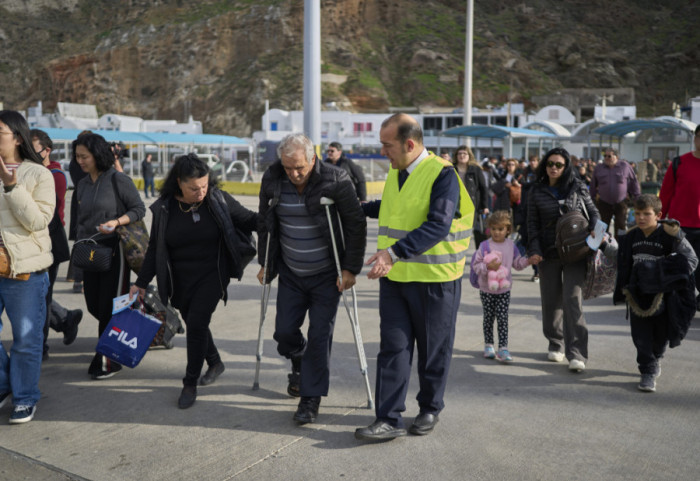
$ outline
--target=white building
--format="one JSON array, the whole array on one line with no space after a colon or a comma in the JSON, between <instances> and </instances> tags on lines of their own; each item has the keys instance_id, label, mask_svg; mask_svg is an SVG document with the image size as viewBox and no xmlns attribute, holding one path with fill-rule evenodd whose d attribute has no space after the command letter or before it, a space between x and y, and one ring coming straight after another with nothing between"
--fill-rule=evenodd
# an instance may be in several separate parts
<instances>
[{"instance_id":1,"label":"white building","mask_svg":"<svg viewBox=\"0 0 700 481\"><path fill-rule=\"evenodd\" d=\"M541 155L554 146L562 146L575 156L599 159L603 150L610 145L620 149L622 157L632 161L637 161L647 157L662 160L692 147L688 140L688 129L693 128L690 122L677 125L686 130L668 129L639 131L628 134L621 138L600 135L594 132L599 127L636 118L636 106L595 106L596 117L578 125L575 115L563 106L557 105L547 106L534 113L526 114L523 104L512 104L499 107L473 110L472 124L479 125L506 126L545 132L554 136L547 138L515 138L507 143L504 153L503 141L499 139L471 138L471 146L478 158L491 154L498 155L509 154L517 158L526 158L530 155ZM374 114L332 110L321 112L322 142L324 146L333 141L339 141L347 152L380 154L379 131L381 124L391 113ZM446 149L452 151L467 139L442 136L442 131L462 125L463 119L460 109L451 111L410 113L423 126L424 142L427 148L436 152ZM289 133L303 131L303 111L288 111L271 108L262 118L263 130L254 132L253 139L257 145L266 140L276 142ZM684 113L687 118L700 120L700 96L690 102Z\"/></svg>"},{"instance_id":2,"label":"white building","mask_svg":"<svg viewBox=\"0 0 700 481\"><path fill-rule=\"evenodd\" d=\"M142 127L143 120L138 117L127 116L114 114L106 114L98 119L98 129L105 130L112 130L134 132L140 132Z\"/></svg>"},{"instance_id":3,"label":"white building","mask_svg":"<svg viewBox=\"0 0 700 481\"><path fill-rule=\"evenodd\" d=\"M94 130L98 128L98 116L96 106L93 105L58 102L56 112L51 114L44 114L42 103L40 100L35 107L29 107L27 114L27 120L31 128L56 128L86 130Z\"/></svg>"},{"instance_id":4,"label":"white building","mask_svg":"<svg viewBox=\"0 0 700 481\"><path fill-rule=\"evenodd\" d=\"M107 130L129 132L151 132L158 133L191 134L203 134L202 122L194 120L191 115L187 123L179 123L175 120L145 120L139 117L108 113L98 118L96 105L67 103L61 102L57 103L57 111L50 114L44 114L42 102L40 100L35 107L30 107L27 112L27 119L31 128L54 128L88 130Z\"/></svg>"}]
</instances>

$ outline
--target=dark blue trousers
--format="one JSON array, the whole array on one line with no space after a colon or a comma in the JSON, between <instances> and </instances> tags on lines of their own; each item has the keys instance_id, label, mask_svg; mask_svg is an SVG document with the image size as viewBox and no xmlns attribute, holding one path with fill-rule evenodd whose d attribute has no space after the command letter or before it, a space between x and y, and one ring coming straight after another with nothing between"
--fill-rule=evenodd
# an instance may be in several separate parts
<instances>
[{"instance_id":1,"label":"dark blue trousers","mask_svg":"<svg viewBox=\"0 0 700 481\"><path fill-rule=\"evenodd\" d=\"M278 353L288 358L302 354L300 392L302 397L327 396L329 388L329 363L334 325L340 294L336 286L337 274L332 270L308 277L300 277L293 273L284 263L280 262L277 301L277 309L274 338L278 343ZM301 330L307 311L309 316L308 337L307 343Z\"/></svg>"},{"instance_id":2,"label":"dark blue trousers","mask_svg":"<svg viewBox=\"0 0 700 481\"><path fill-rule=\"evenodd\" d=\"M417 282L401 283L382 278L380 284L380 351L377 358L376 413L377 419L387 422L397 427L403 427L402 413L405 409L405 402L411 371L414 343L417 347L418 359L419 392L416 399L421 413L439 413L444 407L444 395L454 342L456 319L461 297L461 279L443 283L423 283Z\"/></svg>"}]
</instances>

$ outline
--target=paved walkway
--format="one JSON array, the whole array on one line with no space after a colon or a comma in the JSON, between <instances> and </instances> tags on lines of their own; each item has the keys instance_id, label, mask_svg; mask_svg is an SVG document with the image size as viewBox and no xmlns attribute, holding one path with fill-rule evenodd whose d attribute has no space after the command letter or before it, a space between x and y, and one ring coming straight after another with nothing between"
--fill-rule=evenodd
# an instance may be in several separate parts
<instances>
[{"instance_id":1,"label":"paved walkway","mask_svg":"<svg viewBox=\"0 0 700 481\"><path fill-rule=\"evenodd\" d=\"M330 395L323 400L317 424L299 427L291 420L297 401L286 395L287 363L277 355L271 336L275 307L273 290L266 327L260 391L252 391L261 290L255 278L257 265L250 265L242 282L229 286L229 303L216 311L212 329L227 370L214 385L200 388L196 404L188 411L176 408L185 366L185 337L177 336L173 350L152 350L137 369L126 369L109 380L91 381L86 372L96 343L97 323L88 314L81 324L79 336L72 346L63 346L59 333L50 334L51 358L44 363L40 386L43 394L34 420L26 425L9 426L9 407L0 410L0 480L311 480L341 479L346 480L427 479L458 480L697 480L700 470L696 457L700 439L700 322L696 319L685 342L667 354L656 394L638 393L635 353L622 307L613 307L609 296L584 303L590 331L590 358L586 372L573 375L565 365L546 361L546 343L541 333L538 285L530 282L530 270L515 274L510 316L510 346L515 362L510 366L482 359L481 310L477 293L465 279L445 409L433 434L423 437L411 436L380 444L364 444L353 439L354 428L372 423L347 316L339 309L332 356ZM367 279L365 273L358 278L360 319L373 385L378 347L378 283ZM83 307L83 296L71 293L71 284L64 282L65 263L55 289L56 298L68 308ZM417 413L415 375L409 390L406 415L409 420ZM376 247L376 222L370 221L369 253ZM245 205L256 209L256 198L240 198ZM2 340L7 343L9 328L3 329Z\"/></svg>"}]
</instances>

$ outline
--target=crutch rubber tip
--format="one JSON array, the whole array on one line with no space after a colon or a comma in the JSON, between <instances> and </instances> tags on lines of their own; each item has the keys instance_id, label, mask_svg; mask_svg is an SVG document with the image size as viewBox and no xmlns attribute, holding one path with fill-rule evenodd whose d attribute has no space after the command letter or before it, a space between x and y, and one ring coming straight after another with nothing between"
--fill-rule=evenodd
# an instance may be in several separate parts
<instances>
[{"instance_id":1,"label":"crutch rubber tip","mask_svg":"<svg viewBox=\"0 0 700 481\"><path fill-rule=\"evenodd\" d=\"M369 401L367 407L367 409L374 409L374 403L371 401Z\"/></svg>"},{"instance_id":2,"label":"crutch rubber tip","mask_svg":"<svg viewBox=\"0 0 700 481\"><path fill-rule=\"evenodd\" d=\"M259 390L259 383L255 382L252 388L252 390L257 391L255 390Z\"/></svg>"}]
</instances>

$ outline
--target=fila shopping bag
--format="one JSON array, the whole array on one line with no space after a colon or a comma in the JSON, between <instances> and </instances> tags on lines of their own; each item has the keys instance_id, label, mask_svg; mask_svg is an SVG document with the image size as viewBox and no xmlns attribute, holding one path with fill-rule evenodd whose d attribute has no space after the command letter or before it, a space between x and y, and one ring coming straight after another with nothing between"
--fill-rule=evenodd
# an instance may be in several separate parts
<instances>
[{"instance_id":1,"label":"fila shopping bag","mask_svg":"<svg viewBox=\"0 0 700 481\"><path fill-rule=\"evenodd\" d=\"M130 368L136 367L144 356L161 325L160 321L135 309L125 309L113 315L107 327L101 336L96 347L96 352Z\"/></svg>"}]
</instances>

